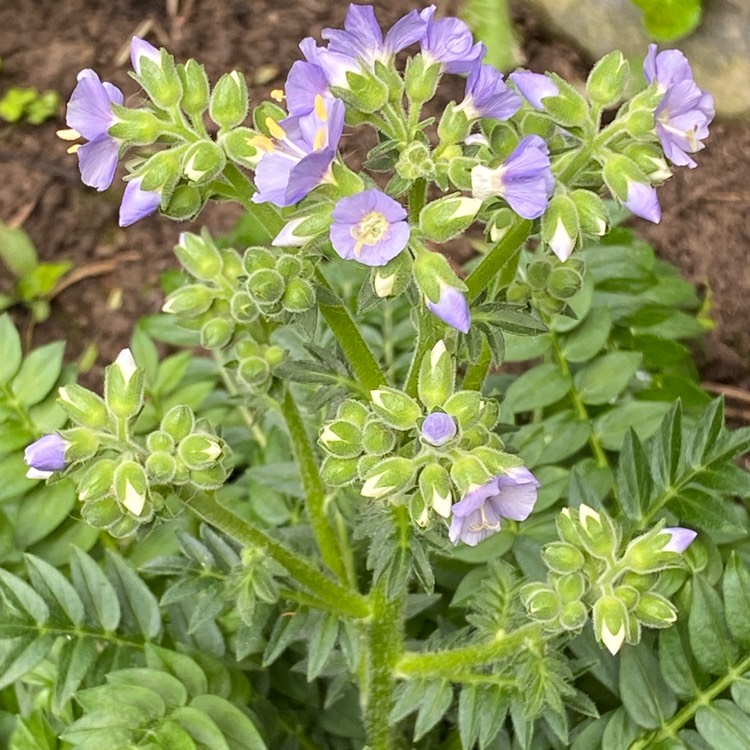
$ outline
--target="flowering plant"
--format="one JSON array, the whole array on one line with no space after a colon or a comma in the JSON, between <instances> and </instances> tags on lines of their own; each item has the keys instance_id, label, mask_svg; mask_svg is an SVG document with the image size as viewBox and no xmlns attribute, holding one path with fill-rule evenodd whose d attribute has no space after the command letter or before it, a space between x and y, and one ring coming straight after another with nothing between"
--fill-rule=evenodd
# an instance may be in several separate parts
<instances>
[{"instance_id":1,"label":"flowering plant","mask_svg":"<svg viewBox=\"0 0 750 750\"><path fill-rule=\"evenodd\" d=\"M80 73L66 116L84 183L109 190L124 154L130 154L119 220L124 227L158 210L172 219L194 219L209 200L237 200L252 218L253 236L241 253L204 233L183 233L175 250L185 278L166 298L159 330L210 352L212 359L176 354L160 365L151 339L141 330L106 371L103 397L64 378L46 416L27 409L49 396L61 369L29 388L16 333L4 318L0 384L28 435L48 431L24 450L31 480L45 479L44 498L68 492L93 538L54 558L70 565L70 581L37 551L26 558L26 574L0 570L3 687L51 662L56 686L16 723L16 748L39 722L72 748L402 747L411 735L420 747L550 747L649 747L681 736L674 747L693 747L691 719L704 740L734 717L734 707L701 708L747 671L749 573L739 557L716 547L748 526L725 495L749 484L731 459L750 445L748 435L724 430L721 404L695 395L685 425L667 390L648 400L637 383L684 363L686 350L670 340L696 334L687 291L641 247L606 239L619 205L653 222L661 219L656 187L702 148L714 110L679 51L647 51L644 89L630 97L630 66L618 51L598 61L582 93L557 76L518 71L504 79L461 20L437 17L435 7L410 12L383 34L371 6L351 5L343 29L324 29L325 47L307 38L282 90L249 112L246 80L235 70L211 86L201 65L132 39L133 77L143 90L142 103L125 107L123 93L89 69ZM672 361L646 362L647 342L632 343L635 315L660 309L650 286L674 290L663 317L688 327L660 331L677 349ZM484 254L462 271L451 265L439 246L471 230L482 230ZM378 138L360 170L347 165L344 135L368 127ZM444 76L465 75L464 98L425 118ZM492 370L507 356L545 361L500 384ZM379 338L386 320L408 332L397 356L395 337ZM720 646L696 647L709 627L718 627ZM724 568L725 605L712 587ZM102 569L95 545L99 531L108 559ZM622 702L603 700L595 679ZM118 552L141 564L137 575Z\"/></svg>"}]
</instances>

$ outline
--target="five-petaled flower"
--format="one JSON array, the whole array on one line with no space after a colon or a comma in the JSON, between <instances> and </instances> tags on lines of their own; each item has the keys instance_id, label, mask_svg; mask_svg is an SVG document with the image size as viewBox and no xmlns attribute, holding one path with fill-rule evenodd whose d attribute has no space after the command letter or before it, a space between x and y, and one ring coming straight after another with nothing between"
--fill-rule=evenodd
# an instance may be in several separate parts
<instances>
[{"instance_id":1,"label":"five-petaled flower","mask_svg":"<svg viewBox=\"0 0 750 750\"><path fill-rule=\"evenodd\" d=\"M679 50L667 50L657 54L657 47L653 43L649 48L644 64L644 74L649 84L654 84L664 94L655 111L655 130L667 158L678 166L696 167L696 162L687 154L697 152L705 147L701 140L709 136L708 127L715 114L713 97L699 88L694 80L691 67L684 55Z\"/></svg>"},{"instance_id":2,"label":"five-petaled flower","mask_svg":"<svg viewBox=\"0 0 750 750\"><path fill-rule=\"evenodd\" d=\"M65 453L68 445L59 435L52 433L43 436L27 447L24 454L24 459L29 468L26 477L34 479L45 479L49 477L55 472L66 468Z\"/></svg>"},{"instance_id":3,"label":"five-petaled flower","mask_svg":"<svg viewBox=\"0 0 750 750\"><path fill-rule=\"evenodd\" d=\"M459 540L473 547L492 534L500 530L503 518L522 522L530 515L536 502L539 482L526 467L512 467L504 474L495 477L484 484L472 488L461 501L453 505L449 538L456 545Z\"/></svg>"},{"instance_id":4,"label":"five-petaled flower","mask_svg":"<svg viewBox=\"0 0 750 750\"><path fill-rule=\"evenodd\" d=\"M421 11L421 17L426 23L425 32L420 43L422 55L427 61L440 63L443 71L449 73L468 73L486 55L486 49L482 43L474 43L472 32L464 22L457 18L450 17L438 19L433 17L437 8L433 5Z\"/></svg>"},{"instance_id":5,"label":"five-petaled flower","mask_svg":"<svg viewBox=\"0 0 750 750\"><path fill-rule=\"evenodd\" d=\"M497 69L490 65L478 63L472 68L467 80L464 100L458 105L458 109L463 111L470 120L482 118L492 118L500 120L506 120L513 116L520 108L522 104L522 98L505 84L502 74Z\"/></svg>"},{"instance_id":6,"label":"five-petaled flower","mask_svg":"<svg viewBox=\"0 0 750 750\"><path fill-rule=\"evenodd\" d=\"M299 201L328 178L344 125L344 103L337 99L326 100L322 95L316 95L313 111L306 115L289 117L279 122L267 117L266 124L273 138L260 135L253 139L253 144L265 152L257 166L255 180L258 191L251 199L257 203L269 202L281 207L291 206Z\"/></svg>"},{"instance_id":7,"label":"five-petaled flower","mask_svg":"<svg viewBox=\"0 0 750 750\"><path fill-rule=\"evenodd\" d=\"M483 199L494 196L502 197L517 214L527 219L539 218L545 211L554 188L554 180L550 167L549 150L544 140L538 134L524 137L504 163L493 169L478 164L471 170L472 193L475 197Z\"/></svg>"},{"instance_id":8,"label":"five-petaled flower","mask_svg":"<svg viewBox=\"0 0 750 750\"><path fill-rule=\"evenodd\" d=\"M410 234L410 230L405 209L396 201L377 189L370 189L339 200L332 214L333 222L330 231L330 235L333 247L339 256L345 259L358 261L366 266L382 266L400 253L407 245Z\"/></svg>"}]
</instances>

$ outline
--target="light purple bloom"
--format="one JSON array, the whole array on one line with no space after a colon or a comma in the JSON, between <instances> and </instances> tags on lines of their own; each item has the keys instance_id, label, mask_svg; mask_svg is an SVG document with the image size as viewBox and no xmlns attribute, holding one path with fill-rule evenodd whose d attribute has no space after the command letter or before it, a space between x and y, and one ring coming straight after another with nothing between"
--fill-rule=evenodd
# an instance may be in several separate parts
<instances>
[{"instance_id":1,"label":"light purple bloom","mask_svg":"<svg viewBox=\"0 0 750 750\"><path fill-rule=\"evenodd\" d=\"M269 123L274 140L261 136L256 139L257 145L266 151L257 165L255 179L258 191L251 199L257 203L270 202L282 208L297 203L325 180L329 173L343 129L345 112L343 102L337 99L327 100L319 94L315 100L314 110L306 115L289 117L279 123L273 121Z\"/></svg>"},{"instance_id":2,"label":"light purple bloom","mask_svg":"<svg viewBox=\"0 0 750 750\"><path fill-rule=\"evenodd\" d=\"M668 535L669 539L661 550L664 552L672 552L680 554L686 551L686 550L697 536L697 532L683 527L668 527L662 529L661 534Z\"/></svg>"},{"instance_id":3,"label":"light purple bloom","mask_svg":"<svg viewBox=\"0 0 750 750\"><path fill-rule=\"evenodd\" d=\"M469 119L490 118L501 120L506 120L513 116L522 105L522 98L505 84L502 74L493 66L484 64L476 64L467 78L465 97L458 109L463 110Z\"/></svg>"},{"instance_id":4,"label":"light purple bloom","mask_svg":"<svg viewBox=\"0 0 750 750\"><path fill-rule=\"evenodd\" d=\"M387 61L404 48L422 39L426 28L426 23L415 9L402 18L386 33L385 39L375 16L373 6L350 4L343 29L324 28L321 36L329 41L328 51L362 62L371 67L376 60Z\"/></svg>"},{"instance_id":5,"label":"light purple bloom","mask_svg":"<svg viewBox=\"0 0 750 750\"><path fill-rule=\"evenodd\" d=\"M434 302L427 298L426 303L429 310L444 322L465 334L469 332L471 325L470 310L465 295L454 287L440 282L440 292L438 300Z\"/></svg>"},{"instance_id":6,"label":"light purple bloom","mask_svg":"<svg viewBox=\"0 0 750 750\"><path fill-rule=\"evenodd\" d=\"M284 89L289 115L299 116L308 114L314 110L316 96L330 97L329 88L329 82L324 70L318 65L309 61L298 60L292 66L289 72Z\"/></svg>"},{"instance_id":7,"label":"light purple bloom","mask_svg":"<svg viewBox=\"0 0 750 750\"><path fill-rule=\"evenodd\" d=\"M456 435L457 429L454 419L448 414L441 412L433 412L426 417L422 425L421 431L422 437L428 444L438 447L443 445L450 440Z\"/></svg>"},{"instance_id":8,"label":"light purple bloom","mask_svg":"<svg viewBox=\"0 0 750 750\"><path fill-rule=\"evenodd\" d=\"M83 183L102 191L108 188L113 180L118 160L119 142L108 134L109 129L117 120L112 110L112 104L123 105L123 95L119 88L108 82L102 82L93 70L85 69L78 74L78 82L68 103L66 120L68 127L76 131L73 136L79 135L89 141L77 148L81 176ZM66 138L70 138L69 134L61 133Z\"/></svg>"},{"instance_id":9,"label":"light purple bloom","mask_svg":"<svg viewBox=\"0 0 750 750\"><path fill-rule=\"evenodd\" d=\"M471 173L473 197L484 199L493 196L499 196L505 199L515 212L526 219L535 219L543 214L554 189L554 180L550 167L549 150L543 139L536 135L524 137L503 164L494 169L481 165L474 166Z\"/></svg>"},{"instance_id":10,"label":"light purple bloom","mask_svg":"<svg viewBox=\"0 0 750 750\"><path fill-rule=\"evenodd\" d=\"M715 115L713 97L698 87L693 78L691 67L683 54L676 50L667 50L657 54L656 45L651 44L644 63L644 73L648 82L657 86L664 94L655 111L655 130L667 157L676 165L694 168L697 163L687 155L705 148L702 140L709 136L708 126Z\"/></svg>"},{"instance_id":11,"label":"light purple bloom","mask_svg":"<svg viewBox=\"0 0 750 750\"><path fill-rule=\"evenodd\" d=\"M628 183L628 193L624 205L634 214L653 223L659 223L661 218L661 210L656 189L649 185L642 183L632 181Z\"/></svg>"},{"instance_id":12,"label":"light purple bloom","mask_svg":"<svg viewBox=\"0 0 750 750\"><path fill-rule=\"evenodd\" d=\"M142 178L135 178L127 182L119 212L119 226L126 227L155 212L159 207L161 200L161 194L156 191L145 191L141 189Z\"/></svg>"},{"instance_id":13,"label":"light purple bloom","mask_svg":"<svg viewBox=\"0 0 750 750\"><path fill-rule=\"evenodd\" d=\"M509 76L520 92L529 103L533 107L538 110L544 110L543 99L552 96L556 96L560 93L557 86L548 76L527 71L517 71L510 74Z\"/></svg>"},{"instance_id":14,"label":"light purple bloom","mask_svg":"<svg viewBox=\"0 0 750 750\"><path fill-rule=\"evenodd\" d=\"M341 258L355 260L367 266L382 266L396 256L406 247L410 234L410 230L405 209L396 201L377 189L370 189L338 201L332 215L333 221L330 231L330 235L334 250Z\"/></svg>"},{"instance_id":15,"label":"light purple bloom","mask_svg":"<svg viewBox=\"0 0 750 750\"><path fill-rule=\"evenodd\" d=\"M451 17L439 19L433 18L437 7L433 5L421 11L421 17L426 23L426 31L421 41L421 50L424 57L428 60L440 63L446 73L468 73L484 57L486 50L483 44L474 42L473 36L467 25L459 19Z\"/></svg>"},{"instance_id":16,"label":"light purple bloom","mask_svg":"<svg viewBox=\"0 0 750 750\"><path fill-rule=\"evenodd\" d=\"M324 47L318 47L315 41L311 36L301 41L299 46L307 62L319 67L325 75L329 84L337 87L348 88L348 82L346 76L347 72L361 73L361 66L349 56L335 53Z\"/></svg>"},{"instance_id":17,"label":"light purple bloom","mask_svg":"<svg viewBox=\"0 0 750 750\"><path fill-rule=\"evenodd\" d=\"M53 433L42 437L27 447L24 454L24 459L29 468L26 477L34 479L41 479L49 477L56 471L60 471L66 468L65 453L68 444L58 435Z\"/></svg>"},{"instance_id":18,"label":"light purple bloom","mask_svg":"<svg viewBox=\"0 0 750 750\"><path fill-rule=\"evenodd\" d=\"M502 518L523 521L530 515L536 502L539 482L526 467L515 467L507 470L506 474L496 476L485 484L472 488L461 501L452 506L453 515L449 535L450 540L455 544L460 540L472 547L500 529Z\"/></svg>"},{"instance_id":19,"label":"light purple bloom","mask_svg":"<svg viewBox=\"0 0 750 750\"><path fill-rule=\"evenodd\" d=\"M161 62L161 52L152 45L140 37L134 36L131 41L131 60L132 66L136 74L140 74L140 65L141 59L145 57L160 66Z\"/></svg>"}]
</instances>

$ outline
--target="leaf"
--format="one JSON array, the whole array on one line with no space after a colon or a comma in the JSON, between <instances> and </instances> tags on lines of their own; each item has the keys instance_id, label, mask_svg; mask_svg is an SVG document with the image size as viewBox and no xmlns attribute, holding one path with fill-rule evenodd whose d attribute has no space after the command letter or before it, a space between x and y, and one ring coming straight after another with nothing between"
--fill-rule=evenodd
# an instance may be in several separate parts
<instances>
[{"instance_id":1,"label":"leaf","mask_svg":"<svg viewBox=\"0 0 750 750\"><path fill-rule=\"evenodd\" d=\"M563 355L568 362L576 363L589 361L603 348L607 342L612 326L611 316L606 307L593 309L583 322L570 333L564 337L562 348Z\"/></svg>"},{"instance_id":2,"label":"leaf","mask_svg":"<svg viewBox=\"0 0 750 750\"><path fill-rule=\"evenodd\" d=\"M451 705L453 694L451 683L444 680L430 681L423 692L421 701L415 722L414 737L415 742L422 738L443 716Z\"/></svg>"},{"instance_id":3,"label":"leaf","mask_svg":"<svg viewBox=\"0 0 750 750\"><path fill-rule=\"evenodd\" d=\"M26 582L0 567L0 586L9 600L11 605L15 607L23 614L27 615L36 625L45 625L49 618L49 609L43 598L37 593Z\"/></svg>"},{"instance_id":4,"label":"leaf","mask_svg":"<svg viewBox=\"0 0 750 750\"><path fill-rule=\"evenodd\" d=\"M84 605L71 583L55 568L45 561L30 554L25 554L25 561L30 581L36 592L40 594L51 608L53 616L58 613L63 614L69 623L75 626L82 626L84 619Z\"/></svg>"},{"instance_id":5,"label":"leaf","mask_svg":"<svg viewBox=\"0 0 750 750\"><path fill-rule=\"evenodd\" d=\"M187 690L177 678L165 672L146 668L127 668L110 672L106 678L109 685L118 687L124 685L147 689L159 695L168 708L183 707L187 702Z\"/></svg>"},{"instance_id":6,"label":"leaf","mask_svg":"<svg viewBox=\"0 0 750 750\"><path fill-rule=\"evenodd\" d=\"M20 279L33 272L38 262L38 256L35 247L26 231L20 228L16 228L0 221L0 258L14 276Z\"/></svg>"},{"instance_id":7,"label":"leaf","mask_svg":"<svg viewBox=\"0 0 750 750\"><path fill-rule=\"evenodd\" d=\"M678 400L670 410L663 420L658 433L652 442L651 449L651 469L657 492L673 485L677 477L680 466L682 439L682 412L681 405Z\"/></svg>"},{"instance_id":8,"label":"leaf","mask_svg":"<svg viewBox=\"0 0 750 750\"><path fill-rule=\"evenodd\" d=\"M694 579L693 598L688 617L688 628L691 648L699 665L707 672L714 675L726 675L739 657L739 648L729 632L720 597L702 576L696 575Z\"/></svg>"},{"instance_id":9,"label":"leaf","mask_svg":"<svg viewBox=\"0 0 750 750\"><path fill-rule=\"evenodd\" d=\"M299 638L308 618L308 614L306 610L299 610L299 611L279 617L268 639L268 643L263 656L262 666L265 668L271 665L283 652L291 642Z\"/></svg>"},{"instance_id":10,"label":"leaf","mask_svg":"<svg viewBox=\"0 0 750 750\"><path fill-rule=\"evenodd\" d=\"M201 746L215 750L229 750L229 747L221 731L214 721L204 713L196 708L190 707L180 707L171 712L170 718L178 724Z\"/></svg>"},{"instance_id":11,"label":"leaf","mask_svg":"<svg viewBox=\"0 0 750 750\"><path fill-rule=\"evenodd\" d=\"M22 550L44 539L62 524L70 515L77 502L75 487L71 480L66 479L52 485L40 484L24 496L23 502L19 503L18 510L14 525L16 546Z\"/></svg>"},{"instance_id":12,"label":"leaf","mask_svg":"<svg viewBox=\"0 0 750 750\"><path fill-rule=\"evenodd\" d=\"M12 383L12 389L15 397L22 405L29 406L39 403L48 395L60 376L65 342L54 342L34 350L25 358Z\"/></svg>"},{"instance_id":13,"label":"leaf","mask_svg":"<svg viewBox=\"0 0 750 750\"><path fill-rule=\"evenodd\" d=\"M118 595L122 618L122 628L129 632L139 632L148 640L153 640L158 636L161 626L161 617L159 607L156 599L146 584L128 566L121 557L107 550L106 567L108 576Z\"/></svg>"},{"instance_id":14,"label":"leaf","mask_svg":"<svg viewBox=\"0 0 750 750\"><path fill-rule=\"evenodd\" d=\"M564 397L569 391L572 384L571 377L563 374L554 363L538 365L519 376L508 388L502 408L516 412L529 411L552 404Z\"/></svg>"},{"instance_id":15,"label":"leaf","mask_svg":"<svg viewBox=\"0 0 750 750\"><path fill-rule=\"evenodd\" d=\"M673 42L692 33L699 25L702 12L702 0L632 0L634 4L643 10L643 21L647 31L654 40L662 42Z\"/></svg>"},{"instance_id":16,"label":"leaf","mask_svg":"<svg viewBox=\"0 0 750 750\"><path fill-rule=\"evenodd\" d=\"M584 403L594 405L604 404L616 398L626 386L642 362L640 353L634 352L611 352L601 356L589 363L575 374L574 383Z\"/></svg>"},{"instance_id":17,"label":"leaf","mask_svg":"<svg viewBox=\"0 0 750 750\"><path fill-rule=\"evenodd\" d=\"M699 465L706 455L708 449L714 445L724 429L724 398L717 398L708 405L693 428L687 448L687 460L690 465L695 466Z\"/></svg>"},{"instance_id":18,"label":"leaf","mask_svg":"<svg viewBox=\"0 0 750 750\"><path fill-rule=\"evenodd\" d=\"M690 488L680 491L679 495L673 498L667 503L667 507L684 522L692 526L706 530L729 531L739 532L742 527L732 510L731 506L723 500L712 496L695 488Z\"/></svg>"},{"instance_id":19,"label":"leaf","mask_svg":"<svg viewBox=\"0 0 750 750\"><path fill-rule=\"evenodd\" d=\"M470 27L478 40L484 43L487 49L487 55L486 62L503 71L510 69L522 62L522 57L514 37L513 27L507 0L467 0L463 5L460 15Z\"/></svg>"},{"instance_id":20,"label":"leaf","mask_svg":"<svg viewBox=\"0 0 750 750\"><path fill-rule=\"evenodd\" d=\"M200 695L192 700L190 705L208 715L221 731L228 745L230 750L266 750L266 746L252 721L238 708L222 698L212 695Z\"/></svg>"},{"instance_id":21,"label":"leaf","mask_svg":"<svg viewBox=\"0 0 750 750\"><path fill-rule=\"evenodd\" d=\"M594 423L595 432L598 434L604 448L608 450L620 450L625 436L629 429L633 429L641 440L647 439L657 430L665 414L669 408L668 404L657 402L647 402L631 401L617 406L597 418Z\"/></svg>"},{"instance_id":22,"label":"leaf","mask_svg":"<svg viewBox=\"0 0 750 750\"><path fill-rule=\"evenodd\" d=\"M3 314L0 318L0 385L6 385L13 378L21 364L22 360L22 352L20 336L17 330L13 324L8 314Z\"/></svg>"},{"instance_id":23,"label":"leaf","mask_svg":"<svg viewBox=\"0 0 750 750\"><path fill-rule=\"evenodd\" d=\"M689 700L701 694L703 688L708 681L707 676L701 672L687 645L687 637L681 624L659 631L659 657L661 672L667 683L682 700Z\"/></svg>"},{"instance_id":24,"label":"leaf","mask_svg":"<svg viewBox=\"0 0 750 750\"><path fill-rule=\"evenodd\" d=\"M65 641L60 650L57 663L58 672L56 680L53 706L55 713L61 714L80 685L99 654L98 644L95 639L86 637Z\"/></svg>"},{"instance_id":25,"label":"leaf","mask_svg":"<svg viewBox=\"0 0 750 750\"><path fill-rule=\"evenodd\" d=\"M709 706L701 706L696 713L695 722L701 735L714 750L747 750L748 742L750 735L750 717L729 700L714 700Z\"/></svg>"},{"instance_id":26,"label":"leaf","mask_svg":"<svg viewBox=\"0 0 750 750\"><path fill-rule=\"evenodd\" d=\"M636 520L641 518L652 492L653 482L648 468L649 464L641 443L632 427L627 434L621 450L617 476L619 502L628 519Z\"/></svg>"},{"instance_id":27,"label":"leaf","mask_svg":"<svg viewBox=\"0 0 750 750\"><path fill-rule=\"evenodd\" d=\"M633 720L643 727L649 729L658 729L673 715L677 707L677 701L675 695L662 677L657 660L645 643L634 647L630 647L623 650L620 663L620 695L623 706Z\"/></svg>"},{"instance_id":28,"label":"leaf","mask_svg":"<svg viewBox=\"0 0 750 750\"><path fill-rule=\"evenodd\" d=\"M7 658L0 663L0 690L11 685L37 666L47 655L57 638L51 633L45 633L35 637L31 636L26 637L18 643L14 643L14 646L21 647L9 653Z\"/></svg>"},{"instance_id":29,"label":"leaf","mask_svg":"<svg viewBox=\"0 0 750 750\"><path fill-rule=\"evenodd\" d=\"M121 614L120 605L115 588L96 562L89 556L76 547L72 547L71 574L74 585L85 606L89 621L101 625L105 632L114 632L119 625Z\"/></svg>"},{"instance_id":30,"label":"leaf","mask_svg":"<svg viewBox=\"0 0 750 750\"><path fill-rule=\"evenodd\" d=\"M208 689L208 683L205 673L195 661L186 655L154 644L146 644L145 653L147 665L150 669L166 671L176 677L185 687L189 695L193 697L200 696L206 693Z\"/></svg>"},{"instance_id":31,"label":"leaf","mask_svg":"<svg viewBox=\"0 0 750 750\"><path fill-rule=\"evenodd\" d=\"M723 580L723 595L727 624L732 635L745 646L750 645L750 572L742 562L736 551L733 551L725 569Z\"/></svg>"},{"instance_id":32,"label":"leaf","mask_svg":"<svg viewBox=\"0 0 750 750\"><path fill-rule=\"evenodd\" d=\"M314 622L309 638L307 668L307 680L312 681L320 674L335 644L338 633L338 618L332 613L321 613Z\"/></svg>"}]
</instances>

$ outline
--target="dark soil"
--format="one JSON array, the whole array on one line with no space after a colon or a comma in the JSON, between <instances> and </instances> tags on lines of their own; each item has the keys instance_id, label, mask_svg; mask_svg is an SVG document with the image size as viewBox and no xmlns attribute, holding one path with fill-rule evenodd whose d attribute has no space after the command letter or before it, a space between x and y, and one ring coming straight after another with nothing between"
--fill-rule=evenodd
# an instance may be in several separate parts
<instances>
[{"instance_id":1,"label":"dark soil","mask_svg":"<svg viewBox=\"0 0 750 750\"><path fill-rule=\"evenodd\" d=\"M137 85L127 77L129 38L136 33L170 49L179 60L194 56L205 64L212 80L234 67L246 74L255 102L282 84L290 64L300 56L296 44L308 34L318 37L323 26L341 26L348 3L322 0L120 0L116 4L94 0L18 0L0 3L0 55L4 60L0 91L15 85L57 90L66 101L81 69L89 66L133 96ZM33 331L33 343L64 337L69 341L68 356L75 359L92 342L99 350L94 374L128 343L133 324L139 316L158 311L162 302L158 276L174 264L172 248L180 232L191 227L153 216L123 231L116 226L121 184L100 195L80 183L75 156L69 156L54 132L65 124L62 110L58 119L40 126L0 126L0 219L25 226L44 260L72 260L79 279L55 296L50 319ZM665 218L659 227L637 225L665 257L677 263L688 277L710 291L716 328L705 343L704 372L707 378L745 387L750 383L750 328L746 323L750 309L750 224L746 207L750 198L750 122L716 123L698 170L680 170L660 192ZM519 0L515 13L531 70L553 70L572 80L584 80L588 63L566 44L547 37ZM198 219L216 234L229 229L240 212L235 206L211 205ZM385 27L415 6L408 0L375 2L379 18ZM443 4L444 12L456 12L457 0ZM0 268L0 289L11 283Z\"/></svg>"}]
</instances>

